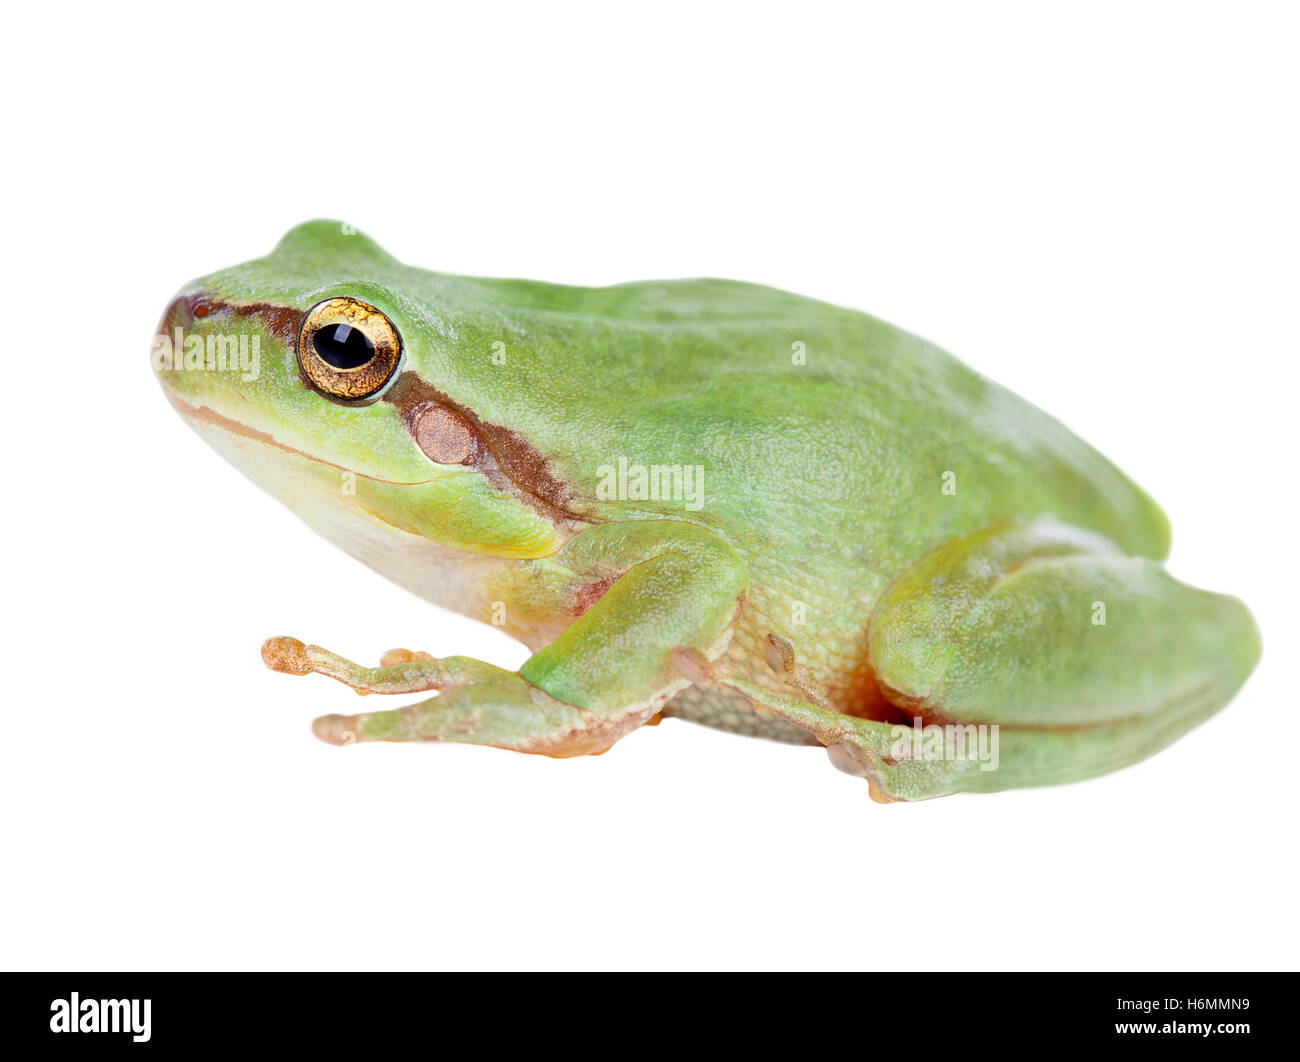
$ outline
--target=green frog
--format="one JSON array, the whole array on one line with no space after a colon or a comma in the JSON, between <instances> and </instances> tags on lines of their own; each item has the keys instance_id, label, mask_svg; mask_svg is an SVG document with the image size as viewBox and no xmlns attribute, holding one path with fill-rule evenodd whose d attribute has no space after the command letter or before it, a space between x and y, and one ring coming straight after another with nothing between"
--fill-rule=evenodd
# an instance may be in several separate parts
<instances>
[{"instance_id":1,"label":"green frog","mask_svg":"<svg viewBox=\"0 0 1300 1062\"><path fill-rule=\"evenodd\" d=\"M1068 782L1124 767L1156 752L1224 706L1251 673L1261 652L1257 627L1240 600L1187 586L1164 571L1170 525L1156 504L1105 458L1055 420L924 340L863 313L754 284L712 279L641 282L596 288L442 274L404 265L347 224L317 220L292 229L269 255L188 283L166 308L152 349L154 370L174 408L220 454L352 556L431 601L506 630L533 651L517 672L472 659L398 649L368 667L292 637L269 638L261 655L275 672L326 675L366 694L430 694L407 707L317 718L313 733L336 746L368 741L466 742L558 757L600 753L630 732L668 717L828 750L833 764L864 779L881 802ZM358 607L341 579L339 607Z\"/></svg>"}]
</instances>

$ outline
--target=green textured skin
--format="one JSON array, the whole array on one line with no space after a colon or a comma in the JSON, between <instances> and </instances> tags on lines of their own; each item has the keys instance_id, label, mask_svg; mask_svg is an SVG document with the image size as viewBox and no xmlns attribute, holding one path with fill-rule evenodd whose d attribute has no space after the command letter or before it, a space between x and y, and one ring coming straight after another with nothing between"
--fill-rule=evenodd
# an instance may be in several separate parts
<instances>
[{"instance_id":1,"label":"green textured skin","mask_svg":"<svg viewBox=\"0 0 1300 1062\"><path fill-rule=\"evenodd\" d=\"M1106 459L1051 418L923 340L866 315L769 288L720 280L648 282L588 290L526 281L456 277L407 267L333 221L293 229L269 256L197 280L181 292L233 306L261 304L303 312L321 300L343 294L378 306L403 336L403 366L462 408L523 438L569 492L561 515L497 487L472 469L432 465L386 401L351 408L326 401L300 380L292 340L256 315L218 313L186 330L251 329L261 338L261 375L249 382L236 373L161 371L158 376L188 414L203 409L275 440L274 448L191 417L209 442L332 539L396 581L484 621L494 600L506 602L507 628L539 652L519 673L537 695L602 719L618 737L683 692L680 703L722 703L744 696L769 718L850 752L837 761L871 780L873 794L886 799L1075 780L1148 755L1224 704L1253 668L1260 649L1254 623L1238 601L1184 587L1159 569L1170 539L1162 511ZM890 722L913 707L928 720L1002 724L1002 766L988 773L950 762L896 762L886 747ZM704 504L598 498L602 465L702 465ZM763 659L769 634L789 642L805 682L802 694ZM389 717L349 731L356 737L484 738L400 727ZM707 675L682 671L669 655L676 645L695 652ZM474 711L509 712L514 694L500 693ZM356 495L339 498L339 475L358 473ZM582 588L599 584L604 597L577 606ZM1097 628L1089 608L1106 601L1107 624ZM445 713L453 702L444 691L425 711ZM876 678L896 710L882 716Z\"/></svg>"}]
</instances>

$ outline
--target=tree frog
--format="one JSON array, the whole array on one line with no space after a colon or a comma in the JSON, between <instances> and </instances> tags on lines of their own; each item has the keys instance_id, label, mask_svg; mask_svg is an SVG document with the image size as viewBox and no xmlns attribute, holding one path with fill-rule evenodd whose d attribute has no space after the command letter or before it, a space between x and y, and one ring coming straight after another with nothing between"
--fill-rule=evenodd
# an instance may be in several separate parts
<instances>
[{"instance_id":1,"label":"tree frog","mask_svg":"<svg viewBox=\"0 0 1300 1062\"><path fill-rule=\"evenodd\" d=\"M468 658L393 649L369 667L288 636L268 639L261 655L275 672L326 675L366 694L430 694L408 707L316 718L314 734L335 746L372 741L466 742L558 757L600 753L629 733L667 717L827 750L834 765L865 779L880 802L1068 782L1110 771L1149 756L1224 706L1253 670L1261 650L1257 628L1241 601L1179 583L1162 568L1171 532L1162 510L1110 462L1052 418L925 341L868 315L770 288L709 278L586 287L441 274L403 265L349 225L316 220L289 231L269 255L188 283L163 312L151 359L168 400L207 442L316 530L380 573L436 603L507 630L533 651L517 672Z\"/></svg>"}]
</instances>

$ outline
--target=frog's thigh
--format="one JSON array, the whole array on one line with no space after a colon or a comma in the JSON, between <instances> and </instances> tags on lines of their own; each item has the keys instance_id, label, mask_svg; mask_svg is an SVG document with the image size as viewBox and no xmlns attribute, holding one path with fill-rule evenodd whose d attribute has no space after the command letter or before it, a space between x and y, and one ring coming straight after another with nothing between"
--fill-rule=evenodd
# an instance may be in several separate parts
<instances>
[{"instance_id":1,"label":"frog's thigh","mask_svg":"<svg viewBox=\"0 0 1300 1062\"><path fill-rule=\"evenodd\" d=\"M1258 632L1248 611L1237 599L1196 589L1174 580L1155 561L1127 556L1107 538L1046 518L1006 523L961 537L924 557L890 586L877 603L868 634L870 662L888 698L927 723L998 726L997 766L991 769L974 758L919 760L913 755L859 757L864 767L879 769L883 788L903 798L1067 782L1103 773L1152 755L1225 705L1252 670L1259 656Z\"/></svg>"},{"instance_id":2,"label":"frog's thigh","mask_svg":"<svg viewBox=\"0 0 1300 1062\"><path fill-rule=\"evenodd\" d=\"M573 566L576 584L612 567L621 573L605 593L549 645L532 656L516 674L475 662L477 669L466 675L465 661L455 668L467 681L447 680L447 661L421 660L397 681L423 680L444 691L432 699L400 710L321 718L314 726L318 737L339 744L370 740L458 741L563 756L603 751L626 732L641 725L688 682L672 664L672 651L686 646L712 659L727 645L747 583L746 567L735 552L707 531L669 521L627 527L605 525L582 534L558 556L561 563ZM366 671L326 653L318 670L368 690L388 680L387 669Z\"/></svg>"}]
</instances>

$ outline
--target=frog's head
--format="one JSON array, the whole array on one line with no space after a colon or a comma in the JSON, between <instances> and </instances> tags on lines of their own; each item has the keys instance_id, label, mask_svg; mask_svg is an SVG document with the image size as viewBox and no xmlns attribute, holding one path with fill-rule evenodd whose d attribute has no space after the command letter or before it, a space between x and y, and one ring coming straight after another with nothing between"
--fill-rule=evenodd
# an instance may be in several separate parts
<instances>
[{"instance_id":1,"label":"frog's head","mask_svg":"<svg viewBox=\"0 0 1300 1062\"><path fill-rule=\"evenodd\" d=\"M502 557L534 557L552 552L566 523L573 519L564 487L548 473L546 461L512 430L462 369L468 355L490 351L491 341L455 312L458 280L405 267L364 236L337 222L316 221L295 228L264 258L204 277L186 286L164 312L152 350L154 369L170 400L195 430L236 467L287 504L323 534L383 571L398 561L387 555L428 545Z\"/></svg>"}]
</instances>

